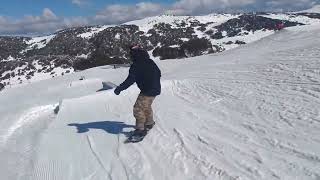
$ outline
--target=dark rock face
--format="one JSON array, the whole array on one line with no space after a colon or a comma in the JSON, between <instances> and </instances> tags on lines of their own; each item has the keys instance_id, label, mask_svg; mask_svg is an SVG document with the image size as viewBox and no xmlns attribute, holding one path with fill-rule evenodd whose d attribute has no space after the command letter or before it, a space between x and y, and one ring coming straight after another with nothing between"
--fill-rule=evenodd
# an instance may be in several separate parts
<instances>
[{"instance_id":1,"label":"dark rock face","mask_svg":"<svg viewBox=\"0 0 320 180\"><path fill-rule=\"evenodd\" d=\"M300 15L305 16L310 18L319 19L320 19L320 14L318 13L298 13L294 15Z\"/></svg>"},{"instance_id":2,"label":"dark rock face","mask_svg":"<svg viewBox=\"0 0 320 180\"><path fill-rule=\"evenodd\" d=\"M198 37L193 34L195 33L193 28L191 27L172 28L172 25L163 23L161 23L154 26L154 31L150 31L147 33L152 35L149 37L150 41L153 46L157 46L160 42L161 46L163 46L170 47L168 46L178 45L183 43L182 38L191 39L196 38Z\"/></svg>"},{"instance_id":3,"label":"dark rock face","mask_svg":"<svg viewBox=\"0 0 320 180\"><path fill-rule=\"evenodd\" d=\"M90 40L90 49L92 49L91 57L89 58L93 64L101 65L114 64L122 64L130 62L128 49L129 45L134 44L141 44L143 45L148 44L145 37L142 36L143 32L139 31L139 27L134 25L122 25L124 26L111 27L106 29L102 31L92 38ZM150 49L150 46L146 46L147 49ZM99 62L92 62L97 61Z\"/></svg>"},{"instance_id":4,"label":"dark rock face","mask_svg":"<svg viewBox=\"0 0 320 180\"><path fill-rule=\"evenodd\" d=\"M175 47L170 47L164 46L166 47L157 47L153 52L153 56L158 57L159 55L160 59L160 60L169 59L175 59L187 57L186 56L184 52L181 48Z\"/></svg>"},{"instance_id":5,"label":"dark rock face","mask_svg":"<svg viewBox=\"0 0 320 180\"><path fill-rule=\"evenodd\" d=\"M219 31L217 32L210 37L213 39L220 39L224 38L224 37L221 31Z\"/></svg>"},{"instance_id":6,"label":"dark rock face","mask_svg":"<svg viewBox=\"0 0 320 180\"><path fill-rule=\"evenodd\" d=\"M278 20L276 19L272 19L260 16L254 15L242 15L238 18L232 19L216 27L215 27L218 31L212 36L210 36L214 39L221 39L225 37L222 34L222 32L226 32L226 36L229 37L241 36L243 34L241 34L243 30L248 31L252 31L254 32L258 30L276 30L276 25L280 23L284 23L284 26L287 27L302 25L302 24L294 22Z\"/></svg>"},{"instance_id":7,"label":"dark rock face","mask_svg":"<svg viewBox=\"0 0 320 180\"><path fill-rule=\"evenodd\" d=\"M195 38L185 42L184 42L178 47L172 47L168 46L158 47L153 51L153 56L158 57L159 55L161 60L168 59L175 59L189 57L197 56L205 54L213 53L215 52L212 47L212 45L210 41L204 38L200 39L199 38Z\"/></svg>"},{"instance_id":8,"label":"dark rock face","mask_svg":"<svg viewBox=\"0 0 320 180\"><path fill-rule=\"evenodd\" d=\"M25 40L29 40L31 38L17 37L0 37L0 60L5 59L6 59L10 56L15 57L13 58L21 57L20 52L24 50L27 46L28 45L24 43Z\"/></svg>"},{"instance_id":9,"label":"dark rock face","mask_svg":"<svg viewBox=\"0 0 320 180\"><path fill-rule=\"evenodd\" d=\"M238 40L236 40L235 44L240 44L238 45L247 44L245 42Z\"/></svg>"},{"instance_id":10,"label":"dark rock face","mask_svg":"<svg viewBox=\"0 0 320 180\"><path fill-rule=\"evenodd\" d=\"M0 90L1 92L4 88L5 87L4 84L0 83Z\"/></svg>"},{"instance_id":11,"label":"dark rock face","mask_svg":"<svg viewBox=\"0 0 320 180\"><path fill-rule=\"evenodd\" d=\"M245 36L252 32L259 30L276 30L276 24L283 22L286 27L301 25L298 23L267 18L258 15L267 15L267 13L256 13L255 15L251 14L245 14L241 15L237 18L231 19L217 26L212 26L214 22L202 23L192 17L180 21L176 21L170 24L164 23L157 23L147 32L141 31L137 25L123 25L103 28L101 26L92 26L66 29L55 33L50 40L44 39L36 44L30 44L31 38L25 37L0 37L0 81L5 86L9 84L9 79L15 79L21 83L26 79L31 79L37 73L44 73L54 77L66 74L76 70L83 70L98 66L113 64L127 64L131 61L129 56L128 47L133 44L140 44L155 57L159 57L162 60L190 57L219 52L223 51L225 45L238 44L238 46L247 42L237 40L231 41L227 40L223 42L224 38L230 37ZM304 13L298 14L312 18L319 18L320 14ZM222 41L222 43L212 44L217 40ZM82 36L86 33L92 33L90 36ZM93 31L100 28L102 29L93 34ZM55 71L58 67L60 71Z\"/></svg>"},{"instance_id":12,"label":"dark rock face","mask_svg":"<svg viewBox=\"0 0 320 180\"><path fill-rule=\"evenodd\" d=\"M192 39L187 42L183 43L181 47L185 53L187 57L200 56L200 55L214 53L214 51L212 47L212 45L210 41L204 38L200 39L196 38L197 39Z\"/></svg>"}]
</instances>

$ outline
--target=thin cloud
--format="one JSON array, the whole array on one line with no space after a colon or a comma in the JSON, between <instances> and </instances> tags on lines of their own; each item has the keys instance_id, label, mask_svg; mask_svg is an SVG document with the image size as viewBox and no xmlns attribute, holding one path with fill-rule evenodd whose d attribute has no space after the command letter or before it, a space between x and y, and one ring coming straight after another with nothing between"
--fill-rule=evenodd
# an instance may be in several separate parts
<instances>
[{"instance_id":1,"label":"thin cloud","mask_svg":"<svg viewBox=\"0 0 320 180\"><path fill-rule=\"evenodd\" d=\"M57 30L57 29L61 29L71 27L87 25L89 22L87 18L78 17L72 18L61 18L57 17L53 11L48 8L44 8L41 16L26 16L21 19L17 20L7 17L0 16L0 34L26 34L24 35L33 34L43 34L53 32Z\"/></svg>"},{"instance_id":2,"label":"thin cloud","mask_svg":"<svg viewBox=\"0 0 320 180\"><path fill-rule=\"evenodd\" d=\"M239 8L247 6L255 3L257 1L253 0L196 0L198 1L190 0L181 0L177 2L173 5L173 7L168 11L172 13L172 14L181 15L195 15L208 13L222 9L231 8Z\"/></svg>"},{"instance_id":3,"label":"thin cloud","mask_svg":"<svg viewBox=\"0 0 320 180\"><path fill-rule=\"evenodd\" d=\"M278 8L289 9L287 10L294 9L301 9L301 8L314 6L319 1L311 0L283 0L279 1L275 0L271 0L271 1L264 2L266 3L266 7L270 10Z\"/></svg>"},{"instance_id":4,"label":"thin cloud","mask_svg":"<svg viewBox=\"0 0 320 180\"><path fill-rule=\"evenodd\" d=\"M161 14L165 11L165 7L159 4L146 2L142 2L134 5L114 5L108 6L104 9L102 11L98 12L94 19L96 22L105 23L121 23L150 16L153 16Z\"/></svg>"},{"instance_id":5,"label":"thin cloud","mask_svg":"<svg viewBox=\"0 0 320 180\"><path fill-rule=\"evenodd\" d=\"M88 4L88 1L86 0L72 0L72 4L74 4L78 6L83 6Z\"/></svg>"}]
</instances>

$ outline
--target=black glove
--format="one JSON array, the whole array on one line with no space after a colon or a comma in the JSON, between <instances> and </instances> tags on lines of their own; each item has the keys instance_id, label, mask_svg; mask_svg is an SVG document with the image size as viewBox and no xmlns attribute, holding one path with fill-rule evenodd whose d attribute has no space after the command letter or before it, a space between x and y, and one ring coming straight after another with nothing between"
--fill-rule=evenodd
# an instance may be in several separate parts
<instances>
[{"instance_id":1,"label":"black glove","mask_svg":"<svg viewBox=\"0 0 320 180\"><path fill-rule=\"evenodd\" d=\"M119 90L118 86L116 89L115 87L114 93L117 95L119 95L121 91L122 90Z\"/></svg>"}]
</instances>

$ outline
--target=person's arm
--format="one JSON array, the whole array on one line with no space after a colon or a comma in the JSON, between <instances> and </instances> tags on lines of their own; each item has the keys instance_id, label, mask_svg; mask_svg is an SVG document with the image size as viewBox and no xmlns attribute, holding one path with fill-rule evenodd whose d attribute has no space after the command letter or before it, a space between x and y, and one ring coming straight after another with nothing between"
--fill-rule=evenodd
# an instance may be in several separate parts
<instances>
[{"instance_id":1,"label":"person's arm","mask_svg":"<svg viewBox=\"0 0 320 180\"><path fill-rule=\"evenodd\" d=\"M125 90L130 87L130 86L136 82L136 67L133 65L132 65L129 70L129 74L125 81L118 86L115 91L116 95L117 94L116 92L120 93L121 91Z\"/></svg>"}]
</instances>

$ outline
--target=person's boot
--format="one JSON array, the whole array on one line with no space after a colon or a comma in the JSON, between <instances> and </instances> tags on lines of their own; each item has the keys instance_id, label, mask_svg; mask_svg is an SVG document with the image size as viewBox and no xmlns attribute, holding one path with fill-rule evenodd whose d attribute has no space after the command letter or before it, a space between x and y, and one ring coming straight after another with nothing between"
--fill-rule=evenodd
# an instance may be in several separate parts
<instances>
[{"instance_id":1,"label":"person's boot","mask_svg":"<svg viewBox=\"0 0 320 180\"><path fill-rule=\"evenodd\" d=\"M147 132L147 130L141 130L137 129L135 130L134 130L128 139L129 142L138 142L142 141L145 136L146 136Z\"/></svg>"},{"instance_id":2,"label":"person's boot","mask_svg":"<svg viewBox=\"0 0 320 180\"><path fill-rule=\"evenodd\" d=\"M154 127L155 123L154 121L153 124L147 125L145 125L145 129L148 131L152 129Z\"/></svg>"}]
</instances>

